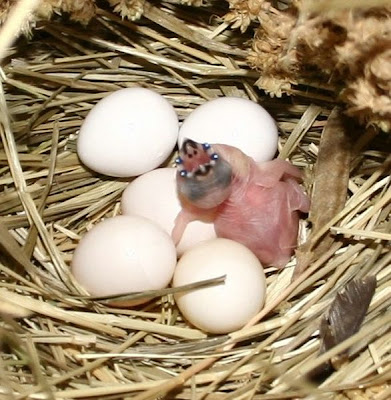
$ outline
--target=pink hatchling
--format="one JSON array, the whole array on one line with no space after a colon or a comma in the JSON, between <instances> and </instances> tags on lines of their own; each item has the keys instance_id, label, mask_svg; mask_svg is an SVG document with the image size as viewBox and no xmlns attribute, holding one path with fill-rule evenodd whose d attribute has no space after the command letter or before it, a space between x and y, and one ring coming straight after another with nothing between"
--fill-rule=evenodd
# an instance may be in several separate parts
<instances>
[{"instance_id":1,"label":"pink hatchling","mask_svg":"<svg viewBox=\"0 0 391 400\"><path fill-rule=\"evenodd\" d=\"M183 142L176 162L178 167L177 178L177 189L182 205L182 210L177 216L172 234L175 244L179 241L188 223L195 219L213 221L217 236L234 240L243 244L253 251L264 266L271 265L280 268L286 265L296 248L300 213L309 211L309 199L297 181L301 180L301 172L289 162L278 159L257 164L254 160L235 147L221 144L200 144L188 139Z\"/></svg>"}]
</instances>

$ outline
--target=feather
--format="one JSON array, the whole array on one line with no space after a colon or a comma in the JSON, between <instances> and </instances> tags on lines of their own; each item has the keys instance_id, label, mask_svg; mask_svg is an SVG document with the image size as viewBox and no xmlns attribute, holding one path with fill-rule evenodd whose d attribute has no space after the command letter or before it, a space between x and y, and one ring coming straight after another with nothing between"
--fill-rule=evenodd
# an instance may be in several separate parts
<instances>
[{"instance_id":1,"label":"feather","mask_svg":"<svg viewBox=\"0 0 391 400\"><path fill-rule=\"evenodd\" d=\"M350 169L351 151L351 121L343 115L339 107L335 107L331 114L323 131L319 148L319 153L316 166L309 219L312 223L312 232L309 240L298 248L297 253L297 265L295 269L294 278L298 276L309 266L311 262L322 254L332 245L334 238L324 227L343 209L346 202ZM319 235L319 231L324 231L323 234Z\"/></svg>"},{"instance_id":2,"label":"feather","mask_svg":"<svg viewBox=\"0 0 391 400\"><path fill-rule=\"evenodd\" d=\"M319 355L324 353L344 341L358 332L360 328L365 316L376 288L376 279L373 275L362 279L357 279L350 281L342 291L338 293L329 308L321 319L320 328L320 337L321 343ZM318 367L311 371L310 375L312 379L317 379L332 372L335 362L329 362ZM347 357L347 353L339 355L339 359Z\"/></svg>"}]
</instances>

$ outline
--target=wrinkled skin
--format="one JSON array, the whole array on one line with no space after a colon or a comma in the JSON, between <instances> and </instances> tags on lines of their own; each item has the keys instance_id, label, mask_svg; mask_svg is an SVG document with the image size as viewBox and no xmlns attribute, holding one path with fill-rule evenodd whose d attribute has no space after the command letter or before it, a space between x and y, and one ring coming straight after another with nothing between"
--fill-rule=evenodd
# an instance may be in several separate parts
<instances>
[{"instance_id":1,"label":"wrinkled skin","mask_svg":"<svg viewBox=\"0 0 391 400\"><path fill-rule=\"evenodd\" d=\"M182 203L182 211L178 214L172 234L174 242L178 243L189 221L196 219L213 221L217 236L234 240L243 244L253 251L265 267L270 265L280 268L286 265L296 248L300 212L309 212L309 200L298 182L302 179L299 170L287 161L276 159L258 164L238 149L228 145L216 144L209 146L188 140L183 143L179 153L177 179L177 190Z\"/></svg>"}]
</instances>

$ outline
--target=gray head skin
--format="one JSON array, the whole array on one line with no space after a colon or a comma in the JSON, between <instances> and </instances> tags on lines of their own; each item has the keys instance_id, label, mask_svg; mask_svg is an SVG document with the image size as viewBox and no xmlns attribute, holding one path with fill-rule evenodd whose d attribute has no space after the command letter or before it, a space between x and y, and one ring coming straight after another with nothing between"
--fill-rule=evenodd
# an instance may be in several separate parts
<instances>
[{"instance_id":1,"label":"gray head skin","mask_svg":"<svg viewBox=\"0 0 391 400\"><path fill-rule=\"evenodd\" d=\"M210 145L197 143L187 138L183 143L179 151L177 179L177 188L179 195L193 205L200 208L207 209L213 208L219 205L227 199L231 192L232 174L232 166L215 152Z\"/></svg>"}]
</instances>

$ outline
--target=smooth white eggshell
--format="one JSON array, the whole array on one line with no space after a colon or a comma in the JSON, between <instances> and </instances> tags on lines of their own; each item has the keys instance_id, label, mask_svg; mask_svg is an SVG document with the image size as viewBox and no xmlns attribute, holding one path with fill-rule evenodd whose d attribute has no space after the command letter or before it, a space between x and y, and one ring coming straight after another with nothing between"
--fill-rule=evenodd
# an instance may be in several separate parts
<instances>
[{"instance_id":1,"label":"smooth white eggshell","mask_svg":"<svg viewBox=\"0 0 391 400\"><path fill-rule=\"evenodd\" d=\"M212 143L227 144L238 148L257 162L267 161L273 159L277 150L278 134L276 123L269 113L261 106L251 100L235 97L222 97L207 102L195 109L184 121L179 131L178 144L181 145L185 137L201 143L207 142Z\"/></svg>"},{"instance_id":2,"label":"smooth white eggshell","mask_svg":"<svg viewBox=\"0 0 391 400\"><path fill-rule=\"evenodd\" d=\"M247 248L241 244L227 239L219 238L201 243L185 253L179 261L176 268L173 280L173 287L179 286L226 275L225 284L177 294L175 298L179 308L186 319L197 327L207 332L220 334L231 332L241 328L253 317L259 312L263 305L266 292L266 283L265 276L262 266L256 256Z\"/></svg>"},{"instance_id":3,"label":"smooth white eggshell","mask_svg":"<svg viewBox=\"0 0 391 400\"><path fill-rule=\"evenodd\" d=\"M178 135L178 117L172 105L160 94L144 88L126 88L114 92L101 100L94 106L85 119L81 127L77 143L77 152L82 162L91 169L102 174L119 177L127 177L140 175L161 165L167 158L174 148Z\"/></svg>"},{"instance_id":4,"label":"smooth white eggshell","mask_svg":"<svg viewBox=\"0 0 391 400\"><path fill-rule=\"evenodd\" d=\"M174 226L174 222L176 217L182 208L177 195L176 184L176 168L160 168L142 175L131 182L122 194L121 205L122 213L126 215L136 214L150 219L156 223L168 233L170 234ZM213 223L209 223L200 221L193 221L187 226L183 236L177 247L178 256L199 242L205 240L216 238L216 235Z\"/></svg>"},{"instance_id":5,"label":"smooth white eggshell","mask_svg":"<svg viewBox=\"0 0 391 400\"><path fill-rule=\"evenodd\" d=\"M74 253L72 261L72 272L77 281L92 295L99 296L106 296L153 289L161 289L168 285L172 277L176 263L176 256L175 247L169 235L148 219L137 216L118 216L104 220L94 226L80 241Z\"/></svg>"}]
</instances>

